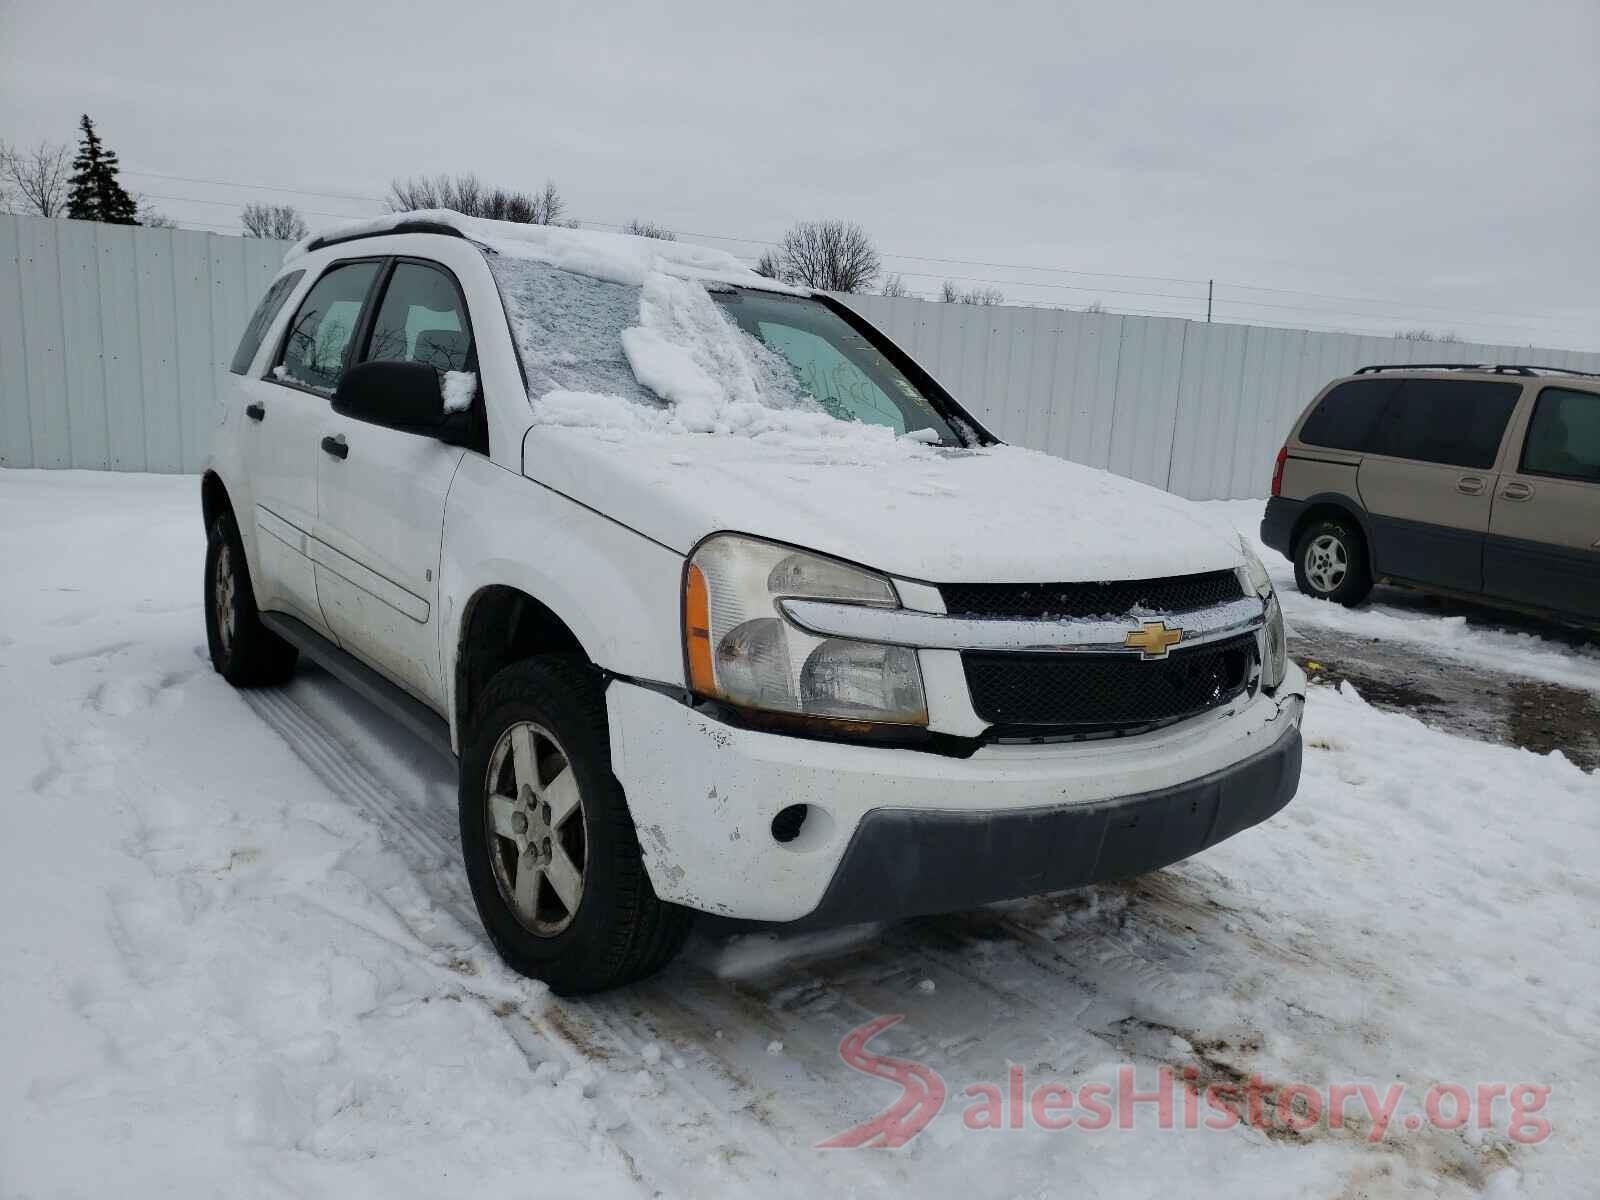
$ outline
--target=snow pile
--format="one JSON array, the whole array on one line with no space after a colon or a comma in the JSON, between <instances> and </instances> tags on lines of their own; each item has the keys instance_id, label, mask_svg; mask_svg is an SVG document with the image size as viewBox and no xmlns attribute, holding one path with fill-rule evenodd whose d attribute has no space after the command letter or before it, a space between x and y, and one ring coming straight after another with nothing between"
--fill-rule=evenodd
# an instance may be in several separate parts
<instances>
[{"instance_id":1,"label":"snow pile","mask_svg":"<svg viewBox=\"0 0 1600 1200\"><path fill-rule=\"evenodd\" d=\"M441 381L444 410L448 413L463 412L470 408L477 389L477 373L464 371L445 371Z\"/></svg>"}]
</instances>

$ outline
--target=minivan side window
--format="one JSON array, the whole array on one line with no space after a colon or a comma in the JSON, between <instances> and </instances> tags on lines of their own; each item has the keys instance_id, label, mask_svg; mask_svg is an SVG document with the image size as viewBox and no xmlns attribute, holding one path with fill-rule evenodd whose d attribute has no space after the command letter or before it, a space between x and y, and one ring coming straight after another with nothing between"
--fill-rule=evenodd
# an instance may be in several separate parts
<instances>
[{"instance_id":1,"label":"minivan side window","mask_svg":"<svg viewBox=\"0 0 1600 1200\"><path fill-rule=\"evenodd\" d=\"M470 325L453 279L439 268L403 260L394 267L376 316L365 356L365 360L419 362L428 364L443 372L468 371L472 342Z\"/></svg>"},{"instance_id":2,"label":"minivan side window","mask_svg":"<svg viewBox=\"0 0 1600 1200\"><path fill-rule=\"evenodd\" d=\"M1600 394L1559 388L1545 388L1539 396L1526 438L1521 464L1521 472L1600 483Z\"/></svg>"},{"instance_id":3,"label":"minivan side window","mask_svg":"<svg viewBox=\"0 0 1600 1200\"><path fill-rule=\"evenodd\" d=\"M381 265L374 260L337 265L322 276L306 295L289 326L278 364L273 368L273 377L282 382L332 395L349 361L351 348L366 298Z\"/></svg>"},{"instance_id":4,"label":"minivan side window","mask_svg":"<svg viewBox=\"0 0 1600 1200\"><path fill-rule=\"evenodd\" d=\"M1486 381L1412 378L1404 380L1389 403L1377 429L1373 452L1387 456L1471 469L1486 469L1494 466L1501 440L1523 389L1519 383Z\"/></svg>"},{"instance_id":5,"label":"minivan side window","mask_svg":"<svg viewBox=\"0 0 1600 1200\"><path fill-rule=\"evenodd\" d=\"M1393 378L1376 377L1347 381L1331 390L1304 423L1299 436L1304 444L1348 451L1368 452L1372 450L1375 433L1388 401L1398 389L1400 380Z\"/></svg>"},{"instance_id":6,"label":"minivan side window","mask_svg":"<svg viewBox=\"0 0 1600 1200\"><path fill-rule=\"evenodd\" d=\"M274 282L260 300L249 321L233 356L229 368L232 373L242 375L247 373L267 329L288 297L304 274L304 270L297 270L283 276Z\"/></svg>"}]
</instances>

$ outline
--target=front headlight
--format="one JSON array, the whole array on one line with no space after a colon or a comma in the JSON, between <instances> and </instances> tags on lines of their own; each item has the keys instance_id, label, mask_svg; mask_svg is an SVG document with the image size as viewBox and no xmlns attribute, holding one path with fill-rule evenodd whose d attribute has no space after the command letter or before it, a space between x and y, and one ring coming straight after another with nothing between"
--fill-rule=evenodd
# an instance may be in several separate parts
<instances>
[{"instance_id":1,"label":"front headlight","mask_svg":"<svg viewBox=\"0 0 1600 1200\"><path fill-rule=\"evenodd\" d=\"M1240 545L1246 561L1238 573L1248 593L1261 597L1265 605L1265 625L1263 638L1262 686L1268 690L1276 689L1283 681L1287 668L1286 632L1282 611L1269 575L1264 565L1247 540L1241 534Z\"/></svg>"},{"instance_id":2,"label":"front headlight","mask_svg":"<svg viewBox=\"0 0 1600 1200\"><path fill-rule=\"evenodd\" d=\"M798 629L783 616L777 604L788 597L898 608L898 599L889 579L840 561L745 536L727 534L708 538L691 556L685 574L683 614L687 674L693 692L743 707L847 721L927 725L926 701L915 649L817 637Z\"/></svg>"}]
</instances>

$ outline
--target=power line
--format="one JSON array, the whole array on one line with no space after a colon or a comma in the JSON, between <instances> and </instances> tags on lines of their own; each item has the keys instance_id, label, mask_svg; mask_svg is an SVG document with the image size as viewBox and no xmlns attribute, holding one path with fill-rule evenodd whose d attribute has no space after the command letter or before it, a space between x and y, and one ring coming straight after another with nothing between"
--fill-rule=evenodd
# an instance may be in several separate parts
<instances>
[{"instance_id":1,"label":"power line","mask_svg":"<svg viewBox=\"0 0 1600 1200\"><path fill-rule=\"evenodd\" d=\"M123 166L121 170L124 174L219 186L334 198L385 203L384 197L345 192L325 191L252 183L247 183L171 174L136 169Z\"/></svg>"}]
</instances>

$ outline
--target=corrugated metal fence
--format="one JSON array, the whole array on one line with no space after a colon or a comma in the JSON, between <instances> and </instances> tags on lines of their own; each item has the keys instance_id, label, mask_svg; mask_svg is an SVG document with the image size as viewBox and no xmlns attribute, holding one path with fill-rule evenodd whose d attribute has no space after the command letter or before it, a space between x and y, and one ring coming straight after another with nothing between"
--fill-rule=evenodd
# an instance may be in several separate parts
<instances>
[{"instance_id":1,"label":"corrugated metal fence","mask_svg":"<svg viewBox=\"0 0 1600 1200\"><path fill-rule=\"evenodd\" d=\"M1293 422L1310 398L1328 381L1366 364L1408 362L1522 362L1600 371L1600 354L1461 343L1447 343L1045 309L971 306L866 296L844 297L916 357L1003 439L1134 478L1196 500L1265 497L1275 456Z\"/></svg>"},{"instance_id":2,"label":"corrugated metal fence","mask_svg":"<svg viewBox=\"0 0 1600 1200\"><path fill-rule=\"evenodd\" d=\"M281 263L287 243L186 231L0 215L0 466L72 467L165 472L198 471L206 452L218 388L250 312Z\"/></svg>"},{"instance_id":3,"label":"corrugated metal fence","mask_svg":"<svg viewBox=\"0 0 1600 1200\"><path fill-rule=\"evenodd\" d=\"M1194 499L1264 496L1273 458L1293 418L1322 383L1367 362L1524 360L1600 371L1600 354L1430 342L1033 308L983 307L857 295L844 298L902 343L1004 439L1155 484ZM205 453L218 388L248 315L281 261L287 243L201 233L0 215L0 466L77 467L175 472L198 470Z\"/></svg>"}]
</instances>

